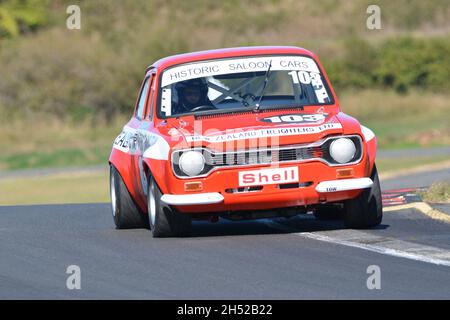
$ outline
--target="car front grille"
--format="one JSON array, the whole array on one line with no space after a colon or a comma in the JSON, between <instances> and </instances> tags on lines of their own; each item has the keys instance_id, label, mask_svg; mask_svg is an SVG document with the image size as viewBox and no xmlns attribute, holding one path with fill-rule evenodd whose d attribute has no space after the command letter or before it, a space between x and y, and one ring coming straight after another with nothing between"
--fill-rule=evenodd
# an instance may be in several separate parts
<instances>
[{"instance_id":1,"label":"car front grille","mask_svg":"<svg viewBox=\"0 0 450 320\"><path fill-rule=\"evenodd\" d=\"M308 160L316 158L322 158L326 151L324 146L318 146L316 147L307 147L303 148L299 147L293 147L284 149L269 149L250 151L226 152L222 153L204 152L205 159L207 164L215 167L220 166L252 165L257 164L268 164L276 162L297 161Z\"/></svg>"},{"instance_id":2,"label":"car front grille","mask_svg":"<svg viewBox=\"0 0 450 320\"><path fill-rule=\"evenodd\" d=\"M178 161L183 152L194 150L201 152L205 159L205 165L203 170L197 177L203 177L215 170L224 168L257 165L267 165L275 163L301 162L317 160L332 166L355 164L361 160L362 156L362 139L356 135L351 136L332 136L310 144L295 145L274 147L265 149L260 149L242 150L226 152L221 152L202 147L189 149L177 150L172 153L172 165L175 175L181 178L195 178L186 176L178 165ZM344 164L340 164L334 161L329 152L329 148L332 141L342 137L350 138L354 143L356 147L356 152L352 160Z\"/></svg>"}]
</instances>

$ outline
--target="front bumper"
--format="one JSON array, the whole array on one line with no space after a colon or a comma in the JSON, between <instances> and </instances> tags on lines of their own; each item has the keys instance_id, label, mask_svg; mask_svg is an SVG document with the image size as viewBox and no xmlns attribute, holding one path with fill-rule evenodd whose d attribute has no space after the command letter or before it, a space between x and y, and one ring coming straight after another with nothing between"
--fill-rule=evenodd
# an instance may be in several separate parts
<instances>
[{"instance_id":1,"label":"front bumper","mask_svg":"<svg viewBox=\"0 0 450 320\"><path fill-rule=\"evenodd\" d=\"M316 186L315 190L319 193L323 193L336 192L354 190L369 188L373 185L373 181L369 178L356 178L352 179L346 179L326 181L321 182Z\"/></svg>"},{"instance_id":2,"label":"front bumper","mask_svg":"<svg viewBox=\"0 0 450 320\"><path fill-rule=\"evenodd\" d=\"M222 203L224 200L224 196L218 192L212 192L208 193L186 194L177 195L171 194L166 194L161 197L161 201L169 205L182 206L202 205ZM324 181L319 183L314 189L319 193L329 193L347 191L364 189L373 186L373 181L369 178L354 178L350 179L345 179Z\"/></svg>"},{"instance_id":3,"label":"front bumper","mask_svg":"<svg viewBox=\"0 0 450 320\"><path fill-rule=\"evenodd\" d=\"M162 195L161 200L163 202L170 205L200 205L213 204L220 203L224 201L223 195L217 192L209 193L188 194L178 195L166 194Z\"/></svg>"}]
</instances>

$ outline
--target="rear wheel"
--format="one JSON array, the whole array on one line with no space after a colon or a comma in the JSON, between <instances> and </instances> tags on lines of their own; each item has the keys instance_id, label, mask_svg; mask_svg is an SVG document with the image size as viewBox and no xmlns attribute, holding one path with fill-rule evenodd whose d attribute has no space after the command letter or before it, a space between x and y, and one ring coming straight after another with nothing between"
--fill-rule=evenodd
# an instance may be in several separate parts
<instances>
[{"instance_id":1,"label":"rear wheel","mask_svg":"<svg viewBox=\"0 0 450 320\"><path fill-rule=\"evenodd\" d=\"M374 227L380 224L382 220L382 201L379 178L378 177L376 166L374 166L371 177L373 184L371 188L364 189L364 190L357 198L346 201L345 206L344 221L346 226L350 228L369 228Z\"/></svg>"},{"instance_id":2,"label":"rear wheel","mask_svg":"<svg viewBox=\"0 0 450 320\"><path fill-rule=\"evenodd\" d=\"M153 177L150 177L148 187L148 211L150 227L153 237L180 237L189 235L191 227L191 216L188 214L183 214L178 212L173 208L161 201L162 194Z\"/></svg>"},{"instance_id":3,"label":"rear wheel","mask_svg":"<svg viewBox=\"0 0 450 320\"><path fill-rule=\"evenodd\" d=\"M110 168L110 191L112 215L117 229L142 228L148 228L148 221L147 217L138 207L133 200L122 178L116 168L111 165Z\"/></svg>"}]
</instances>

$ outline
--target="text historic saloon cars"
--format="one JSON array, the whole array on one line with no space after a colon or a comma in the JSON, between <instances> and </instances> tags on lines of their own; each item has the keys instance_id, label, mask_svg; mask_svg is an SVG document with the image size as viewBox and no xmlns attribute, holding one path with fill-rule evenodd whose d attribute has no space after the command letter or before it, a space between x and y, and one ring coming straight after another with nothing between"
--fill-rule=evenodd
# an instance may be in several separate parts
<instances>
[{"instance_id":1,"label":"text historic saloon cars","mask_svg":"<svg viewBox=\"0 0 450 320\"><path fill-rule=\"evenodd\" d=\"M148 67L137 99L133 116L115 140L109 161L112 212L117 228L149 227L154 237L188 235L192 219L217 221L219 217L232 220L265 217L287 217L312 211L320 219L341 217L349 228L369 228L380 224L382 217L381 193L375 161L377 142L372 131L341 111L338 100L317 57L305 49L294 47L246 47L190 53L164 58Z\"/></svg>"}]
</instances>

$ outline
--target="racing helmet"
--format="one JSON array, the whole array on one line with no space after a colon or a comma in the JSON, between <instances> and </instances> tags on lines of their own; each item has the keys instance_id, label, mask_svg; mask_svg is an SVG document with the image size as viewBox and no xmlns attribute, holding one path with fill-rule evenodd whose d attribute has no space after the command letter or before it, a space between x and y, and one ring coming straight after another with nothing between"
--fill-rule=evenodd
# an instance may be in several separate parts
<instances>
[{"instance_id":1,"label":"racing helmet","mask_svg":"<svg viewBox=\"0 0 450 320\"><path fill-rule=\"evenodd\" d=\"M207 82L202 79L197 78L176 83L175 88L177 92L178 96L178 100L181 105L186 107L191 108L201 105L208 104L209 100L207 96L208 92L208 87L206 83ZM199 98L198 102L193 103L186 98L186 91L197 91L199 94Z\"/></svg>"}]
</instances>

